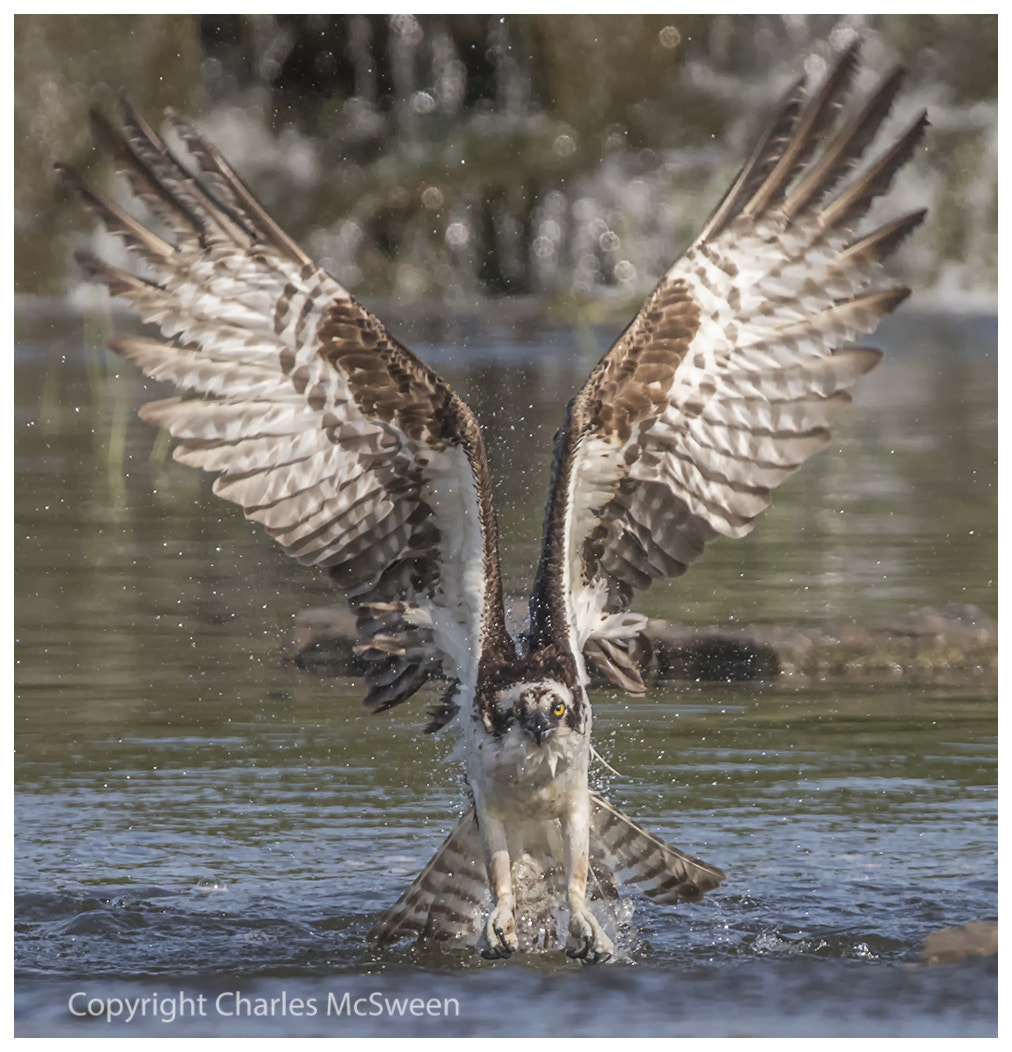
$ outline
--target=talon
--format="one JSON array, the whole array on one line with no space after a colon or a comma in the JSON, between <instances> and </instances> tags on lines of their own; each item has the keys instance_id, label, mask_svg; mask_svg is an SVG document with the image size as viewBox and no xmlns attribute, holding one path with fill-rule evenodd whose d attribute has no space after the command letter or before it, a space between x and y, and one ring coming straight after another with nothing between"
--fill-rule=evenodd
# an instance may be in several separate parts
<instances>
[{"instance_id":1,"label":"talon","mask_svg":"<svg viewBox=\"0 0 1012 1052\"><path fill-rule=\"evenodd\" d=\"M501 955L507 957L511 955L514 948L510 945L506 935L502 928L496 926L494 928L495 934L501 945Z\"/></svg>"},{"instance_id":2,"label":"talon","mask_svg":"<svg viewBox=\"0 0 1012 1052\"><path fill-rule=\"evenodd\" d=\"M486 923L480 946L482 955L486 959L493 960L510 957L519 947L515 930L515 923L512 910L498 905L493 910Z\"/></svg>"},{"instance_id":3,"label":"talon","mask_svg":"<svg viewBox=\"0 0 1012 1052\"><path fill-rule=\"evenodd\" d=\"M590 911L584 908L573 911L570 920L570 935L577 944L571 949L567 949L567 954L571 959L578 960L587 965L602 963L612 957L614 946Z\"/></svg>"}]
</instances>

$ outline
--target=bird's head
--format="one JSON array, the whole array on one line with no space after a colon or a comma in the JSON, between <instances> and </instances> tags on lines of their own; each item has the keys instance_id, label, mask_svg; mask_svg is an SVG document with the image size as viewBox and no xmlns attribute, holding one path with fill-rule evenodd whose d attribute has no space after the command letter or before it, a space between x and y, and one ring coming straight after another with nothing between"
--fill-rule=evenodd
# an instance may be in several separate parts
<instances>
[{"instance_id":1,"label":"bird's head","mask_svg":"<svg viewBox=\"0 0 1012 1052\"><path fill-rule=\"evenodd\" d=\"M514 723L538 745L559 732L567 732L574 726L573 691L554 679L545 679L534 682L519 683L504 690L499 694L497 701L501 723L508 725Z\"/></svg>"}]
</instances>

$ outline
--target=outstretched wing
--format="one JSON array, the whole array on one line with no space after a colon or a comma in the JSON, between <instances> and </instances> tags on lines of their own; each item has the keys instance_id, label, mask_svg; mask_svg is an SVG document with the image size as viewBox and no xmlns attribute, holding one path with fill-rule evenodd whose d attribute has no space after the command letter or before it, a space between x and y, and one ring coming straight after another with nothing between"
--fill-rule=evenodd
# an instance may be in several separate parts
<instances>
[{"instance_id":1,"label":"outstretched wing","mask_svg":"<svg viewBox=\"0 0 1012 1052\"><path fill-rule=\"evenodd\" d=\"M923 135L926 114L842 190L837 187L858 163L888 113L901 81L899 70L886 78L861 111L833 132L856 66L857 46L845 51L819 92L805 105L800 83L792 87L756 149L692 246L671 269L574 399L557 441L542 557L531 602L530 646L563 642L627 690L643 690L638 671L622 643L636 625L628 610L634 589L647 587L655 578L680 575L716 536L743 537L770 502L772 489L829 442L828 424L849 402L848 388L880 360L878 351L844 346L877 326L910 292L884 278L882 263L924 216L922 209L861 236L856 228L874 198L884 193Z\"/></svg>"},{"instance_id":2,"label":"outstretched wing","mask_svg":"<svg viewBox=\"0 0 1012 1052\"><path fill-rule=\"evenodd\" d=\"M473 689L481 651L512 653L503 613L495 519L485 452L476 419L461 399L283 233L209 143L171 110L168 115L200 170L199 178L182 166L152 129L125 105L122 134L96 114L94 129L137 195L172 232L172 241L164 240L62 168L93 213L143 261L143 276L123 272L85 253L78 257L87 275L130 303L144 321L158 325L163 338L116 339L109 347L155 379L174 382L186 395L145 405L141 416L166 428L177 440L175 459L217 474L215 493L238 504L298 562L326 568L335 584L347 593L359 616L359 651L368 662L366 705L378 710L400 703L433 675L445 675ZM437 729L451 719L456 708L449 694L428 728Z\"/></svg>"}]
</instances>

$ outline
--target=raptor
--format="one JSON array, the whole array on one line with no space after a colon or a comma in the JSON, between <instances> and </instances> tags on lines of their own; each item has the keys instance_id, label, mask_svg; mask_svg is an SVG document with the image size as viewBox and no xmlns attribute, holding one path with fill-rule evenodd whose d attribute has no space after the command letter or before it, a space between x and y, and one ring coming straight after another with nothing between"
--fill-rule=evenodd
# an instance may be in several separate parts
<instances>
[{"instance_id":1,"label":"raptor","mask_svg":"<svg viewBox=\"0 0 1012 1052\"><path fill-rule=\"evenodd\" d=\"M145 405L140 415L176 438L175 459L215 474L214 492L237 504L299 563L324 569L358 615L358 652L368 665L366 706L377 711L399 705L434 678L447 684L426 730L459 727L470 806L426 868L372 929L375 940L472 938L487 957L508 956L520 947L553 942L553 912L564 903L570 955L589 963L609 958L614 946L592 901L612 895L619 877L661 902L697 901L726 877L720 869L685 854L645 831L590 790L591 730L590 669L633 694L645 691L632 644L644 622L631 608L635 591L684 572L714 538L746 536L777 485L829 442L829 423L850 402L849 388L879 362L880 353L855 344L908 295L882 264L924 217L921 209L865 231L860 222L916 148L928 123L924 113L870 161L864 159L901 86L901 71L889 74L861 105L847 109L859 48L843 50L815 92L793 83L744 165L693 242L657 285L568 407L556 438L540 560L529 601L529 623L517 640L507 632L492 486L479 422L457 394L284 234L214 147L174 111L166 116L194 163L186 168L151 127L125 104L119 127L94 114L94 131L135 193L169 231L165 238L62 168L86 204L144 265L136 274L79 253L84 273L127 301L156 334L112 340L109 347L154 379L173 382L184 395Z\"/></svg>"}]
</instances>

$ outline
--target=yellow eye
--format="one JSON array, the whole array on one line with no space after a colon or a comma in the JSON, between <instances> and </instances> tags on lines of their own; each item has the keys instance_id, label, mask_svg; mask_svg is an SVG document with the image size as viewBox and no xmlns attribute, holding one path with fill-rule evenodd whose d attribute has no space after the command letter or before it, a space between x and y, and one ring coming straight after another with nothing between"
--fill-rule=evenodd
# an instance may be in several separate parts
<instances>
[{"instance_id":1,"label":"yellow eye","mask_svg":"<svg viewBox=\"0 0 1012 1052\"><path fill-rule=\"evenodd\" d=\"M514 717L519 719L521 715L521 707L519 702L514 704L512 711Z\"/></svg>"},{"instance_id":2,"label":"yellow eye","mask_svg":"<svg viewBox=\"0 0 1012 1052\"><path fill-rule=\"evenodd\" d=\"M564 702L560 700L553 705L551 712L552 716L557 719L562 717L565 711L566 707Z\"/></svg>"}]
</instances>

